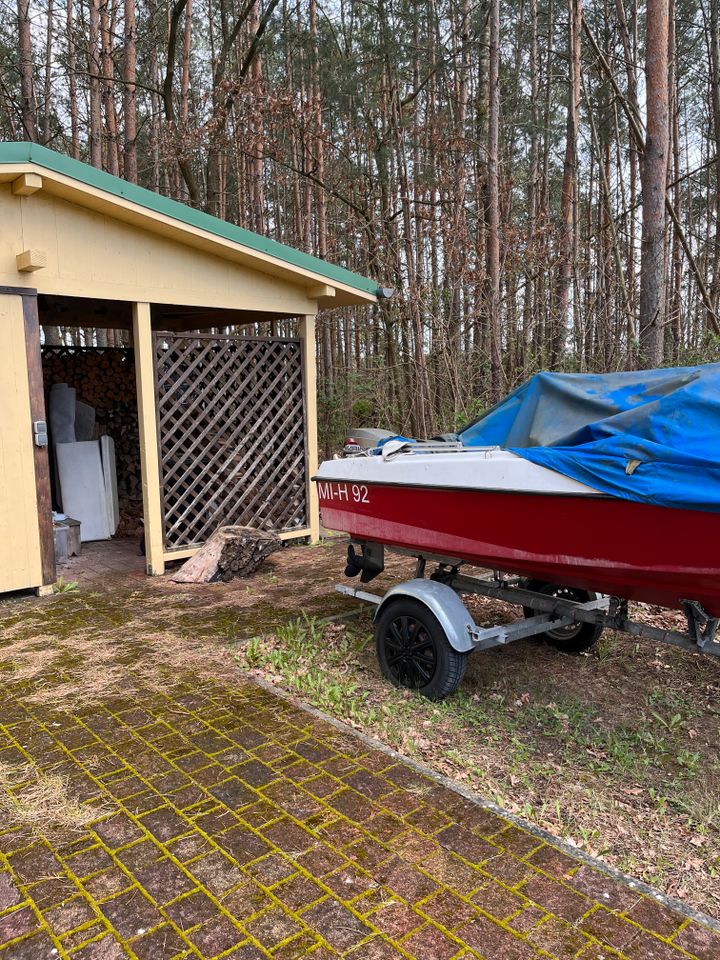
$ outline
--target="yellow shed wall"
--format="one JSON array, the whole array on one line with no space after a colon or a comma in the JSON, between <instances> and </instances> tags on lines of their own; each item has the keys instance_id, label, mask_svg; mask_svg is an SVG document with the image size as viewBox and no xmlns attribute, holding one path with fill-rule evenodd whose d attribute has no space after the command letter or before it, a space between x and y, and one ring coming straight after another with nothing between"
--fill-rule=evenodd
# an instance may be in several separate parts
<instances>
[{"instance_id":1,"label":"yellow shed wall","mask_svg":"<svg viewBox=\"0 0 720 960\"><path fill-rule=\"evenodd\" d=\"M0 365L0 492L0 592L36 587L42 584L41 556L27 365L22 299L18 296L0 295L0 333L3 344Z\"/></svg>"},{"instance_id":2,"label":"yellow shed wall","mask_svg":"<svg viewBox=\"0 0 720 960\"><path fill-rule=\"evenodd\" d=\"M10 184L0 184L0 284L35 287L40 292L60 295L276 312L299 315L314 312L316 306L301 287L79 206L44 191L25 197L13 196ZM16 255L29 248L47 253L47 267L25 275L17 271Z\"/></svg>"}]
</instances>

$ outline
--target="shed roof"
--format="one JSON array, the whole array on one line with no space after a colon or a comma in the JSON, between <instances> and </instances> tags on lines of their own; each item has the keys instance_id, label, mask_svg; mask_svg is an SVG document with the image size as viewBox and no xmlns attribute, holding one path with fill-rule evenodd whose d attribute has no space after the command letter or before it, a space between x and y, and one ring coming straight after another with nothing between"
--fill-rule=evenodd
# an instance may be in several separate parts
<instances>
[{"instance_id":1,"label":"shed roof","mask_svg":"<svg viewBox=\"0 0 720 960\"><path fill-rule=\"evenodd\" d=\"M305 285L313 282L335 288L341 294L337 299L317 298L326 306L375 301L379 293L377 282L346 269L220 219L42 146L31 142L1 142L0 147L0 181L6 181L22 173L34 170L49 181L48 186L55 192L88 206L107 209L108 200L113 208L111 213L121 219L129 219L122 214L132 211L134 223L146 218L145 226L152 230L157 221L171 221L184 236L180 238L191 244L199 239L216 240L214 252L232 259L234 252L263 272L296 275L296 281ZM106 203L98 204L98 193Z\"/></svg>"}]
</instances>

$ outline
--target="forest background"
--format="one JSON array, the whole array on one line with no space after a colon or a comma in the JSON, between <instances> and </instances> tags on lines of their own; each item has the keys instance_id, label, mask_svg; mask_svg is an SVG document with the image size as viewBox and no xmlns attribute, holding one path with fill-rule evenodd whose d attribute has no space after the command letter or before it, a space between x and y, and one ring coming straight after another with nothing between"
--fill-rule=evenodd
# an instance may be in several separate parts
<instances>
[{"instance_id":1,"label":"forest background","mask_svg":"<svg viewBox=\"0 0 720 960\"><path fill-rule=\"evenodd\" d=\"M606 371L720 360L720 176L720 0L275 0L16 0L0 0L0 139L37 141L134 182L377 279L396 293L373 308L327 311L318 320L322 441L327 451L340 442L347 426L376 425L419 437L456 428L538 370ZM46 340L122 343L122 332L78 331L45 329ZM292 333L292 322L275 324L273 333Z\"/></svg>"}]
</instances>

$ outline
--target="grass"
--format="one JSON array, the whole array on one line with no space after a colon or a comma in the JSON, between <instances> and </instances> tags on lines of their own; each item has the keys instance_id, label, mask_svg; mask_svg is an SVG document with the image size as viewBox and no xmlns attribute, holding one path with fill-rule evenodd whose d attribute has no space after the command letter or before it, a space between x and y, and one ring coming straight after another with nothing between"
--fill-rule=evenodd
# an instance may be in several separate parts
<instances>
[{"instance_id":1,"label":"grass","mask_svg":"<svg viewBox=\"0 0 720 960\"><path fill-rule=\"evenodd\" d=\"M342 626L322 625L317 619L302 615L277 628L272 638L253 637L237 654L238 659L249 666L266 670L287 689L309 699L319 708L335 714L342 712L347 719L370 718L374 716L374 712L358 682L344 672L343 668L359 654L360 650ZM323 648L323 660L332 672L328 675L316 669L318 648Z\"/></svg>"}]
</instances>

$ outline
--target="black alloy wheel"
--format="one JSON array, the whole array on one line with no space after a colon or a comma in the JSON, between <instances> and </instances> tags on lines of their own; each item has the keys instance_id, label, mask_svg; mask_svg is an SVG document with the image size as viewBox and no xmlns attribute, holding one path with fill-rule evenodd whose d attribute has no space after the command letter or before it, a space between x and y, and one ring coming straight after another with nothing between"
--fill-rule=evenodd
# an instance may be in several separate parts
<instances>
[{"instance_id":1,"label":"black alloy wheel","mask_svg":"<svg viewBox=\"0 0 720 960\"><path fill-rule=\"evenodd\" d=\"M538 635L538 637L562 652L573 654L579 654L590 650L596 643L603 629L601 625L592 623L576 622ZM588 591L540 581L532 580L526 583L525 588L552 597L583 603L597 599L597 595ZM526 618L538 615L538 611L526 607L522 609Z\"/></svg>"},{"instance_id":2,"label":"black alloy wheel","mask_svg":"<svg viewBox=\"0 0 720 960\"><path fill-rule=\"evenodd\" d=\"M376 650L382 673L395 686L413 689L430 699L441 699L456 691L463 677L466 666L467 654L456 651L450 644L444 631L437 619L423 603L415 599L402 597L388 602L382 611L376 625Z\"/></svg>"}]
</instances>

